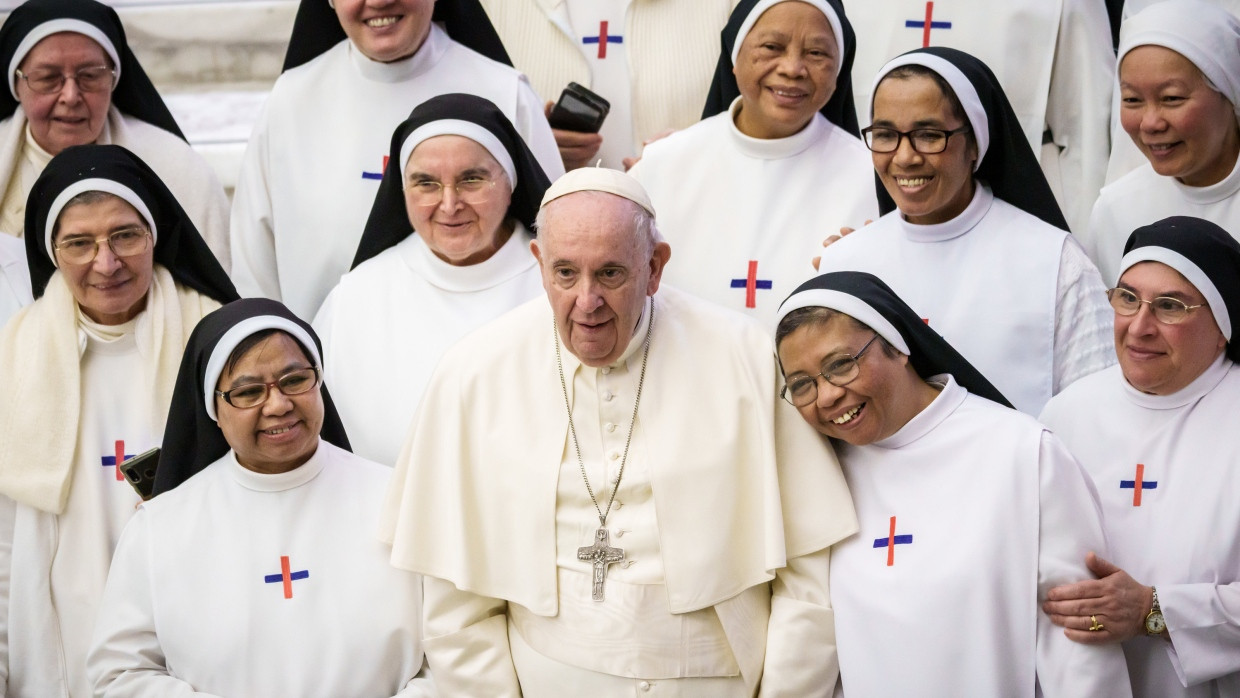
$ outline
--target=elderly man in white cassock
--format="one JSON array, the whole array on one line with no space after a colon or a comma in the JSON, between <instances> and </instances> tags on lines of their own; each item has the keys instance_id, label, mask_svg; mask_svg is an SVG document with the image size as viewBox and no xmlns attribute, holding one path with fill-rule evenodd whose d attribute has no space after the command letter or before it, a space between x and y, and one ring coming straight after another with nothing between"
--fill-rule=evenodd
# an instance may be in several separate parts
<instances>
[{"instance_id":1,"label":"elderly man in white cassock","mask_svg":"<svg viewBox=\"0 0 1240 698\"><path fill-rule=\"evenodd\" d=\"M570 172L548 188L538 215L538 238L531 243L547 293L476 331L448 352L429 383L398 465L383 516L381 535L393 545L393 564L425 574L425 649L442 694L478 696L830 696L838 674L828 590L829 546L857 529L852 504L831 447L786 410L777 410L777 373L770 337L748 318L659 285L671 248L658 235L649 198L635 179L600 167Z\"/></svg>"}]
</instances>

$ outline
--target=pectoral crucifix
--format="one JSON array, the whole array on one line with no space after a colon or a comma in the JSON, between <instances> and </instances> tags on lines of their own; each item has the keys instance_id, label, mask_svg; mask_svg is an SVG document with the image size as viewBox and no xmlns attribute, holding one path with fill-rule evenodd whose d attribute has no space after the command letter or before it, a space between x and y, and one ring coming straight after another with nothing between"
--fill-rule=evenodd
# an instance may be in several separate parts
<instances>
[{"instance_id":1,"label":"pectoral crucifix","mask_svg":"<svg viewBox=\"0 0 1240 698\"><path fill-rule=\"evenodd\" d=\"M609 531L601 526L596 532L594 545L579 547L577 555L579 560L591 561L593 566L593 577L592 600L597 601L604 601L604 583L606 576L607 567L612 564L623 562L625 558L623 549L609 546Z\"/></svg>"}]
</instances>

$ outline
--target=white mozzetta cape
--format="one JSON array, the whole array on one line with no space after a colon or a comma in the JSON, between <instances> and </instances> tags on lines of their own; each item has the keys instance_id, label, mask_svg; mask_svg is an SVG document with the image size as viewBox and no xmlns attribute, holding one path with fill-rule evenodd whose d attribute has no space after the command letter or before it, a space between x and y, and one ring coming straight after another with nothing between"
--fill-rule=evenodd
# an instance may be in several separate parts
<instances>
[{"instance_id":1,"label":"white mozzetta cape","mask_svg":"<svg viewBox=\"0 0 1240 698\"><path fill-rule=\"evenodd\" d=\"M828 247L823 253L821 271L855 270L876 274L972 364L1019 410L1036 415L1053 393L1074 380L1115 362L1112 335L1113 317L1099 276L1072 236L994 197L986 186L978 184L971 204L955 219L935 226L908 223L897 210Z\"/></svg>"},{"instance_id":2,"label":"white mozzetta cape","mask_svg":"<svg viewBox=\"0 0 1240 698\"><path fill-rule=\"evenodd\" d=\"M411 58L387 64L370 61L345 40L314 60L284 73L276 82L249 143L235 193L231 223L234 282L243 296L263 296L280 300L304 320L312 319L326 295L349 269L381 179L393 129L421 102L440 94L466 91L493 101L513 123L553 182L564 170L540 101L521 75L454 42L434 24L423 46Z\"/></svg>"},{"instance_id":3,"label":"white mozzetta cape","mask_svg":"<svg viewBox=\"0 0 1240 698\"><path fill-rule=\"evenodd\" d=\"M239 466L232 451L172 491L143 504L122 536L104 594L88 670L100 696L162 696L206 694L224 696L351 696L379 698L435 695L427 678L415 678L424 666L420 639L421 581L417 575L389 566L387 548L373 538L373 514L379 507L391 471L322 441L312 458L294 471L274 475L256 473Z\"/></svg>"},{"instance_id":4,"label":"white mozzetta cape","mask_svg":"<svg viewBox=\"0 0 1240 698\"><path fill-rule=\"evenodd\" d=\"M656 314L640 420L653 458L650 478L659 518L659 540L670 612L681 613L709 607L771 579L789 558L822 550L855 529L852 508L829 445L778 400L772 344L760 326L664 285L655 297ZM446 354L426 390L384 508L380 535L394 541L393 563L486 596L518 603L539 615L557 614L556 499L559 468L570 442L555 357L552 315L547 301L539 297L466 337Z\"/></svg>"},{"instance_id":5,"label":"white mozzetta cape","mask_svg":"<svg viewBox=\"0 0 1240 698\"><path fill-rule=\"evenodd\" d=\"M810 260L821 253L823 240L844 226L857 227L878 216L871 155L862 142L817 114L802 131L783 139L754 139L740 132L732 120L740 105L739 97L729 110L648 146L641 161L629 172L644 185L656 210L658 227L671 246L675 262L667 267L664 279L682 289L755 318L766 327L774 327L778 305L803 282L816 274Z\"/></svg>"},{"instance_id":6,"label":"white mozzetta cape","mask_svg":"<svg viewBox=\"0 0 1240 698\"><path fill-rule=\"evenodd\" d=\"M1139 635L1123 644L1137 698L1199 698L1240 695L1240 536L1240 505L1235 494L1240 491L1236 415L1240 413L1240 368L1222 356L1186 388L1168 396L1145 395L1127 383L1118 365L1083 379L1048 404L1041 419L1062 438L1094 480L1101 500L1113 562L1142 584L1156 586L1171 642Z\"/></svg>"},{"instance_id":7,"label":"white mozzetta cape","mask_svg":"<svg viewBox=\"0 0 1240 698\"><path fill-rule=\"evenodd\" d=\"M313 323L323 343L324 376L356 454L391 467L396 462L421 395L443 353L467 333L542 293L540 270L529 248L530 235L519 223L507 242L489 260L470 266L453 266L435 256L416 232L345 275L328 296Z\"/></svg>"},{"instance_id":8,"label":"white mozzetta cape","mask_svg":"<svg viewBox=\"0 0 1240 698\"><path fill-rule=\"evenodd\" d=\"M924 45L926 14L931 14L930 46L946 46L964 50L985 62L1000 80L1035 154L1040 154L1041 166L1073 231L1083 230L1104 179L1110 145L1110 114L1115 65L1108 18L1103 3L1092 0L1006 0L1000 4L986 0L884 0L880 2L849 2L847 12L859 40L852 72L856 105L861 125L869 124L870 91L879 69L893 57ZM1052 142L1043 144L1047 130Z\"/></svg>"},{"instance_id":9,"label":"white mozzetta cape","mask_svg":"<svg viewBox=\"0 0 1240 698\"><path fill-rule=\"evenodd\" d=\"M1106 545L1097 499L1086 475L1064 447L1031 418L970 394L947 376L948 381L938 398L891 437L862 447L841 445L838 452L856 502L861 531L832 551L831 582L844 691L849 696L1035 696L1035 679L1043 696L1130 696L1122 653L1114 645L1092 647L1071 642L1038 607L1051 587L1091 577L1083 561L1090 550L1105 556Z\"/></svg>"},{"instance_id":10,"label":"white mozzetta cape","mask_svg":"<svg viewBox=\"0 0 1240 698\"><path fill-rule=\"evenodd\" d=\"M229 202L223 187L211 167L189 144L172 134L137 118L128 116L111 107L102 133L96 143L120 145L131 151L150 166L171 191L225 270L229 270ZM23 150L26 146L27 120L20 105L13 116L0 123L0 195L4 195L5 218L21 219L29 192L39 172L23 173ZM23 229L1 231L12 235L23 236ZM11 189L16 183L20 189Z\"/></svg>"},{"instance_id":11,"label":"white mozzetta cape","mask_svg":"<svg viewBox=\"0 0 1240 698\"><path fill-rule=\"evenodd\" d=\"M1235 237L1240 237L1240 159L1231 173L1219 183L1203 187L1186 186L1174 178L1157 174L1148 162L1103 189L1093 211L1088 234L1084 238L1087 251L1100 270L1105 284L1109 287L1117 283L1125 244L1134 230L1171 216L1192 216L1214 222Z\"/></svg>"}]
</instances>

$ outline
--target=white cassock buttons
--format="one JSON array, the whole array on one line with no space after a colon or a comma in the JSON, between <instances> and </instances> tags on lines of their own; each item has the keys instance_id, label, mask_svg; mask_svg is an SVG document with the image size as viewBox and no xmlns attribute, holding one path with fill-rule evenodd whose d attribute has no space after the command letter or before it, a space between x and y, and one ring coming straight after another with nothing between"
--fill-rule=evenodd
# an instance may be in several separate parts
<instances>
[{"instance_id":1,"label":"white cassock buttons","mask_svg":"<svg viewBox=\"0 0 1240 698\"><path fill-rule=\"evenodd\" d=\"M649 691L652 685L647 681L640 681L639 686L640 690L645 691Z\"/></svg>"},{"instance_id":2,"label":"white cassock buttons","mask_svg":"<svg viewBox=\"0 0 1240 698\"><path fill-rule=\"evenodd\" d=\"M620 457L620 453L615 451L614 451L609 454L610 459L614 461L618 460Z\"/></svg>"},{"instance_id":3,"label":"white cassock buttons","mask_svg":"<svg viewBox=\"0 0 1240 698\"><path fill-rule=\"evenodd\" d=\"M603 399L606 401L610 401L614 398L614 394L610 391L605 391L603 395Z\"/></svg>"},{"instance_id":4,"label":"white cassock buttons","mask_svg":"<svg viewBox=\"0 0 1240 698\"><path fill-rule=\"evenodd\" d=\"M605 424L605 428L609 433L615 431L618 426L614 423L610 423L610 422Z\"/></svg>"},{"instance_id":5,"label":"white cassock buttons","mask_svg":"<svg viewBox=\"0 0 1240 698\"><path fill-rule=\"evenodd\" d=\"M603 367L600 372L604 375L609 375L611 371L611 367Z\"/></svg>"}]
</instances>

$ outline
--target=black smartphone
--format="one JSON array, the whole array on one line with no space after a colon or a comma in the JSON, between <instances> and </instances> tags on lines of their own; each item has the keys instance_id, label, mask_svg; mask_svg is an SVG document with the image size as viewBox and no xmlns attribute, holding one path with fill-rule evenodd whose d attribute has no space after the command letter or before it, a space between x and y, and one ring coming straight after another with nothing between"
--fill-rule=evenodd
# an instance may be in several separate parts
<instances>
[{"instance_id":1,"label":"black smartphone","mask_svg":"<svg viewBox=\"0 0 1240 698\"><path fill-rule=\"evenodd\" d=\"M556 129L592 133L598 133L610 109L609 101L575 82L570 82L561 94L548 117L549 124Z\"/></svg>"},{"instance_id":2,"label":"black smartphone","mask_svg":"<svg viewBox=\"0 0 1240 698\"><path fill-rule=\"evenodd\" d=\"M140 454L122 463L120 469L126 480L144 501L150 499L153 493L155 478L161 451L160 447L155 447Z\"/></svg>"}]
</instances>

